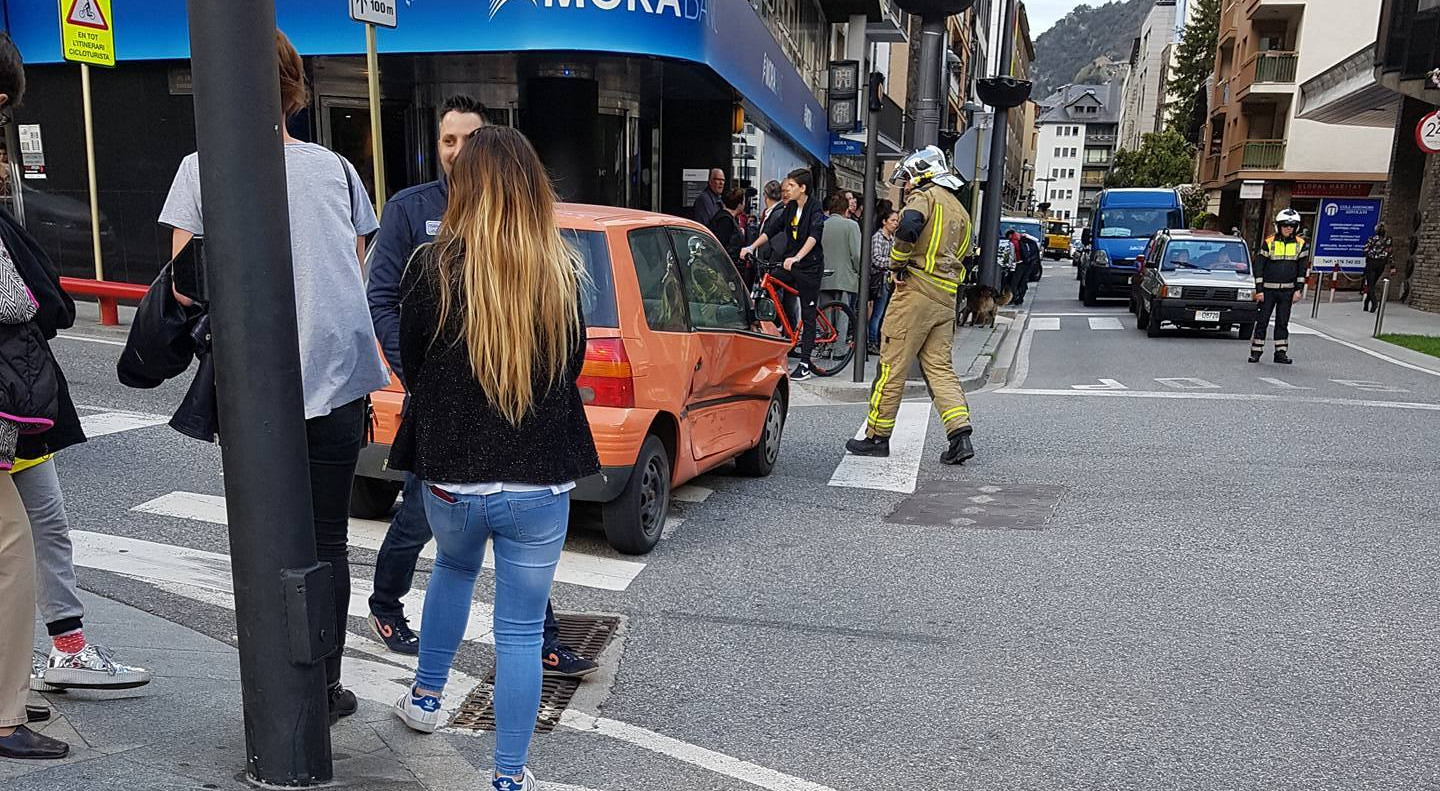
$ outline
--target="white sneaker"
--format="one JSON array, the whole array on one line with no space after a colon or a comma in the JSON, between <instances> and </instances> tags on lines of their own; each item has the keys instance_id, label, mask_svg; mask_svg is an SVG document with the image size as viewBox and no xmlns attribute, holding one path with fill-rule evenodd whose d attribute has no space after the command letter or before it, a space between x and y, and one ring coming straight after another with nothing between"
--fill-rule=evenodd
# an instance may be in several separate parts
<instances>
[{"instance_id":1,"label":"white sneaker","mask_svg":"<svg viewBox=\"0 0 1440 791\"><path fill-rule=\"evenodd\" d=\"M36 650L32 655L32 668L30 676L30 690L37 692L55 692L60 690L44 681L49 659L47 654Z\"/></svg>"},{"instance_id":2,"label":"white sneaker","mask_svg":"<svg viewBox=\"0 0 1440 791\"><path fill-rule=\"evenodd\" d=\"M151 679L150 672L142 668L126 666L115 662L111 650L92 643L77 653L68 654L52 647L42 683L57 688L106 689L129 689L147 685Z\"/></svg>"},{"instance_id":3,"label":"white sneaker","mask_svg":"<svg viewBox=\"0 0 1440 791\"><path fill-rule=\"evenodd\" d=\"M492 788L496 791L538 791L539 787L538 782L528 767L523 770L523 779L518 782L508 776L497 777L492 780Z\"/></svg>"},{"instance_id":4,"label":"white sneaker","mask_svg":"<svg viewBox=\"0 0 1440 791\"><path fill-rule=\"evenodd\" d=\"M432 733L440 727L441 711L441 697L429 695L417 696L412 691L408 691L393 705L396 713L408 727L419 732Z\"/></svg>"}]
</instances>

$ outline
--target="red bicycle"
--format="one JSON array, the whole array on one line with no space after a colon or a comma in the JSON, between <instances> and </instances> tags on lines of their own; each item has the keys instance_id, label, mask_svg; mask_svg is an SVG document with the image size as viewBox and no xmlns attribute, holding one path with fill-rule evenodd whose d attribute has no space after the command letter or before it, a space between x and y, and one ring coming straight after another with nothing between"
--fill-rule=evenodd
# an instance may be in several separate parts
<instances>
[{"instance_id":1,"label":"red bicycle","mask_svg":"<svg viewBox=\"0 0 1440 791\"><path fill-rule=\"evenodd\" d=\"M815 339L810 368L819 376L831 376L842 370L855 354L855 313L851 306L837 300L821 303L817 308ZM776 323L793 348L800 343L800 326L798 320L793 325L786 311L780 309L782 297L799 299L798 290L770 275L776 266L766 266L761 269L762 275L753 288L752 297L757 318ZM845 326L847 330L843 340L837 326Z\"/></svg>"}]
</instances>

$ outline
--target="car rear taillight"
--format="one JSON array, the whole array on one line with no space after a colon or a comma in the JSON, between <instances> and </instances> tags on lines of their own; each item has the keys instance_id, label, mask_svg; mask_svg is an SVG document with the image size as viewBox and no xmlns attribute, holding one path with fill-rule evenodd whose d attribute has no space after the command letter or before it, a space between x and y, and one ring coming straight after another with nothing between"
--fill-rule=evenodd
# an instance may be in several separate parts
<instances>
[{"instance_id":1,"label":"car rear taillight","mask_svg":"<svg viewBox=\"0 0 1440 791\"><path fill-rule=\"evenodd\" d=\"M634 387L631 365L622 340L618 338L594 338L587 342L583 367L577 382L583 402L587 405L630 408L635 406Z\"/></svg>"}]
</instances>

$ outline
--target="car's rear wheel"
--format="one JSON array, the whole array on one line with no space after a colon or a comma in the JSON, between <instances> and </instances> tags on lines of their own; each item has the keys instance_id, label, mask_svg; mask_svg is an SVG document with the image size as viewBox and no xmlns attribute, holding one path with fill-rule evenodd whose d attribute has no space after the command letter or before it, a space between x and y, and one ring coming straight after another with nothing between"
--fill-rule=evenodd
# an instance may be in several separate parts
<instances>
[{"instance_id":1,"label":"car's rear wheel","mask_svg":"<svg viewBox=\"0 0 1440 791\"><path fill-rule=\"evenodd\" d=\"M854 354L855 326L855 313L849 305L840 301L831 301L819 306L817 311L828 323L828 328L823 322L817 329L817 342L812 353L811 368L818 376L831 376L844 369ZM830 328L837 330L837 337L830 343L819 343L820 337L830 332ZM845 333L842 337L838 333L841 327L845 328Z\"/></svg>"},{"instance_id":2,"label":"car's rear wheel","mask_svg":"<svg viewBox=\"0 0 1440 791\"><path fill-rule=\"evenodd\" d=\"M1081 292L1081 300L1085 307L1094 307L1098 305L1098 283L1093 282L1092 278L1087 277L1082 283Z\"/></svg>"},{"instance_id":3,"label":"car's rear wheel","mask_svg":"<svg viewBox=\"0 0 1440 791\"><path fill-rule=\"evenodd\" d=\"M403 486L400 482L356 476L352 480L350 515L355 518L368 519L381 519L389 515Z\"/></svg>"},{"instance_id":4,"label":"car's rear wheel","mask_svg":"<svg viewBox=\"0 0 1440 791\"><path fill-rule=\"evenodd\" d=\"M772 472L777 459L785 421L785 406L782 394L778 391L773 395L766 413L765 422L759 443L753 448L741 454L736 460L737 473L752 477L766 477Z\"/></svg>"},{"instance_id":5,"label":"car's rear wheel","mask_svg":"<svg viewBox=\"0 0 1440 791\"><path fill-rule=\"evenodd\" d=\"M602 506L602 521L607 540L614 549L625 554L645 554L652 550L660 539L668 512L671 488L671 461L664 445L658 437L650 434L642 444L629 480L619 496Z\"/></svg>"}]
</instances>

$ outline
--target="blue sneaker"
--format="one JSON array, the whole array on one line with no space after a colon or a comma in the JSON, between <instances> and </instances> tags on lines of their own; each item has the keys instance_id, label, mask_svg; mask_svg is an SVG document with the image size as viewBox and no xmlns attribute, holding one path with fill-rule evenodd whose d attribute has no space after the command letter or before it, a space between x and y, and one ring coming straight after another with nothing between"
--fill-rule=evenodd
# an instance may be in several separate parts
<instances>
[{"instance_id":1,"label":"blue sneaker","mask_svg":"<svg viewBox=\"0 0 1440 791\"><path fill-rule=\"evenodd\" d=\"M492 790L497 791L538 791L538 782L527 766L523 771L523 780L517 781L511 776L502 776L492 779Z\"/></svg>"},{"instance_id":2,"label":"blue sneaker","mask_svg":"<svg viewBox=\"0 0 1440 791\"><path fill-rule=\"evenodd\" d=\"M419 647L419 637L408 627L408 622L402 615L398 616L380 615L372 613L368 620L373 633L384 643L389 650L406 655L418 655Z\"/></svg>"},{"instance_id":3,"label":"blue sneaker","mask_svg":"<svg viewBox=\"0 0 1440 791\"><path fill-rule=\"evenodd\" d=\"M425 733L432 733L440 727L441 709L441 698L433 695L419 695L413 688L399 699L394 707L397 714L407 726L414 730Z\"/></svg>"},{"instance_id":4,"label":"blue sneaker","mask_svg":"<svg viewBox=\"0 0 1440 791\"><path fill-rule=\"evenodd\" d=\"M564 644L557 643L542 648L542 668L543 676L574 679L580 679L595 672L600 668L597 663L580 655Z\"/></svg>"}]
</instances>

